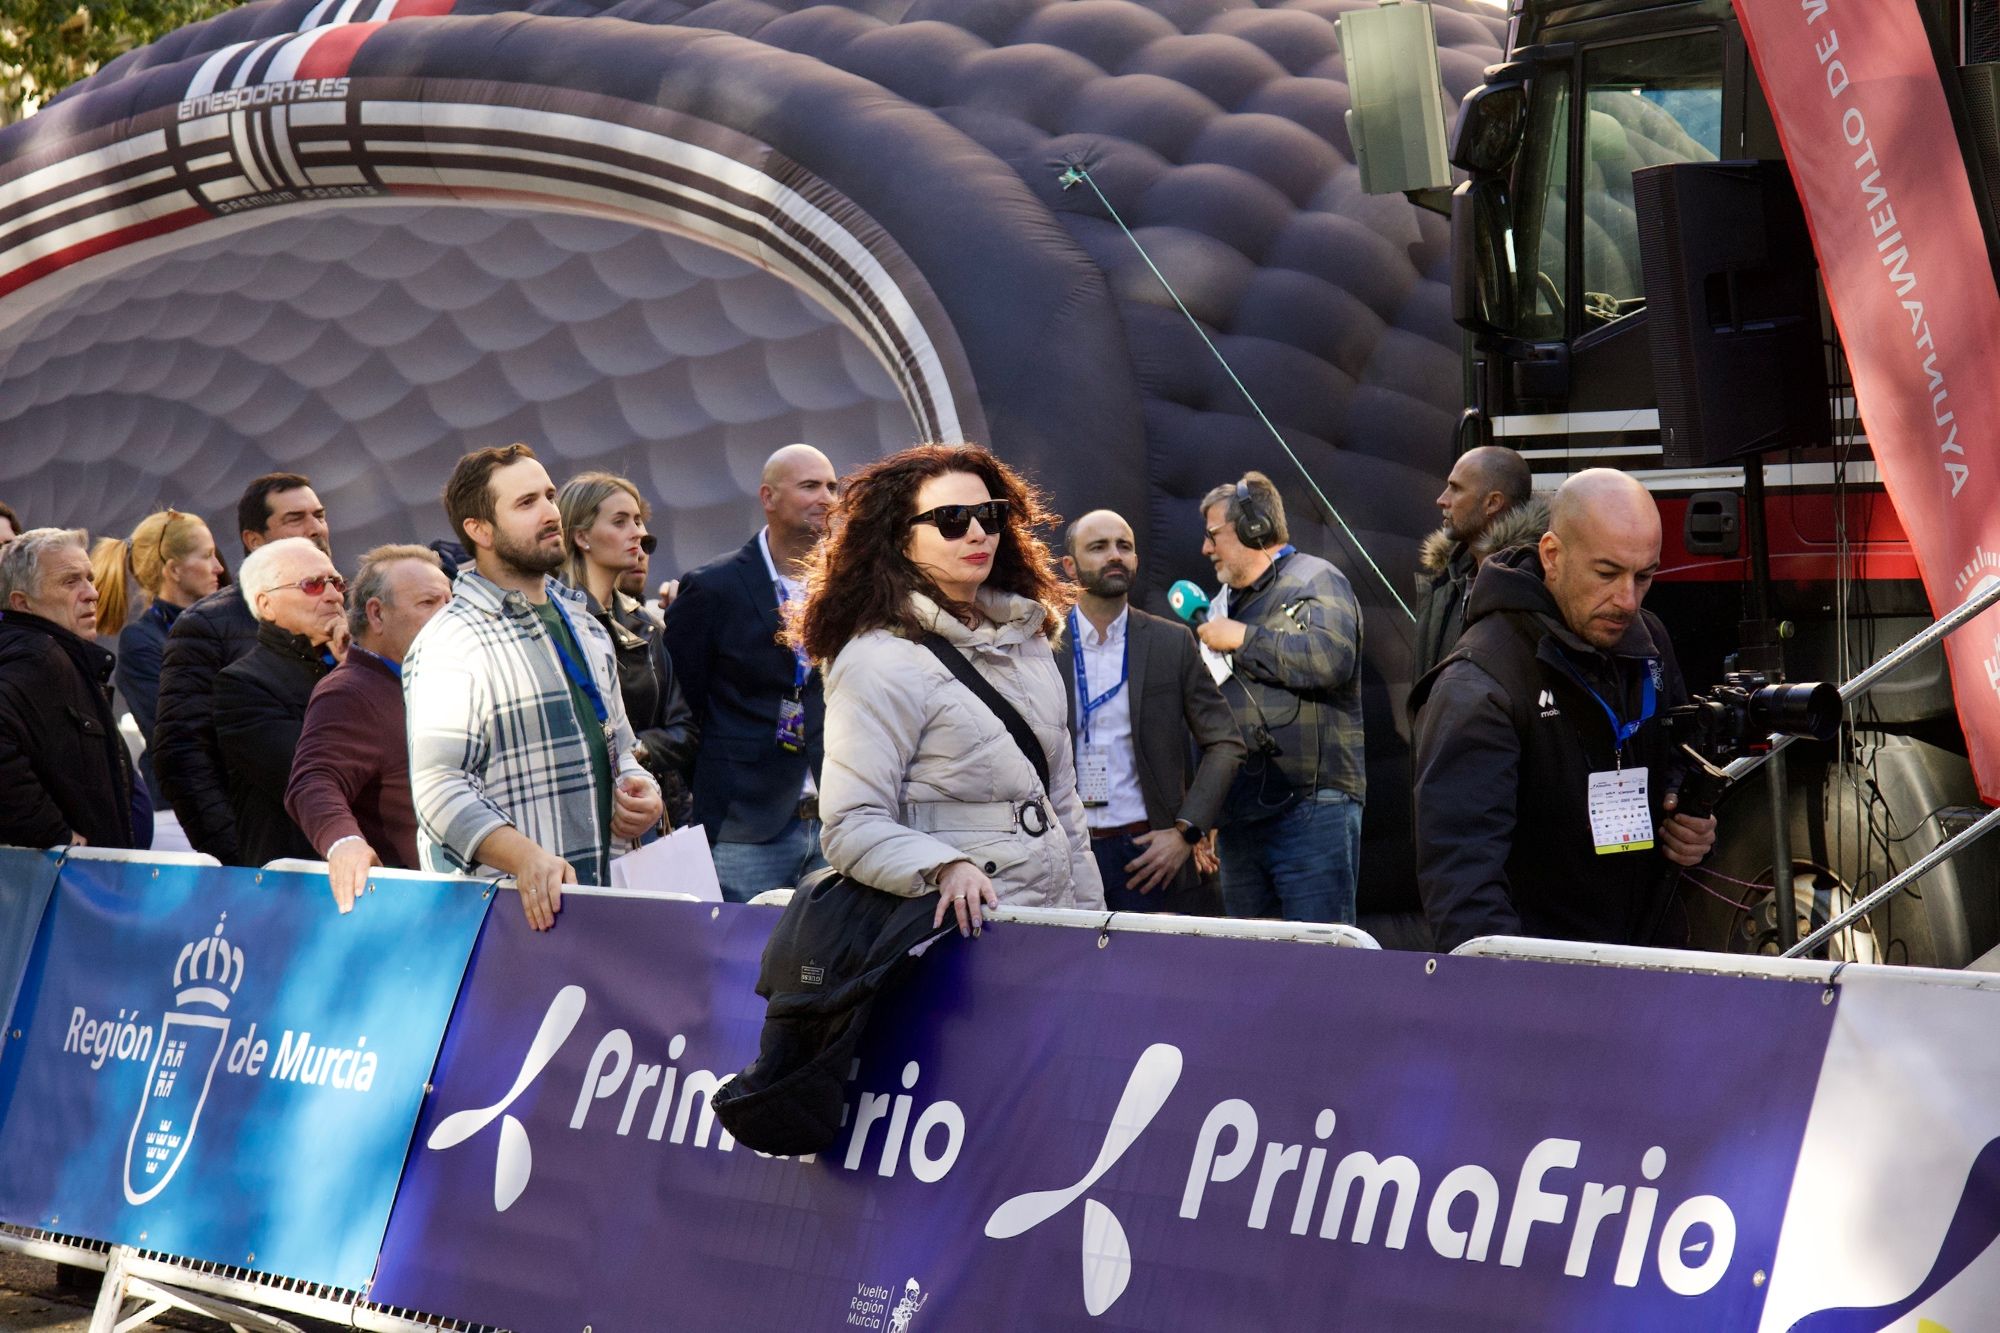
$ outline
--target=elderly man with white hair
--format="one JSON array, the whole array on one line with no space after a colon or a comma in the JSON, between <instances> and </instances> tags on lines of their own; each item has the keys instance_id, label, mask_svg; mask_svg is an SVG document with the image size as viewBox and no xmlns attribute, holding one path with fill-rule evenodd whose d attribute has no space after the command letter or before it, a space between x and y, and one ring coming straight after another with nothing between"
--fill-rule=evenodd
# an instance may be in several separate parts
<instances>
[{"instance_id":1,"label":"elderly man with white hair","mask_svg":"<svg viewBox=\"0 0 2000 1333\"><path fill-rule=\"evenodd\" d=\"M151 806L135 810L134 773L111 711L109 680L114 655L93 642L98 596L91 579L84 531L43 528L27 530L0 549L0 794L0 844L34 847L65 845L144 847L150 843Z\"/></svg>"},{"instance_id":2,"label":"elderly man with white hair","mask_svg":"<svg viewBox=\"0 0 2000 1333\"><path fill-rule=\"evenodd\" d=\"M315 686L345 654L348 640L343 580L326 552L308 538L283 538L257 547L245 560L238 577L242 598L258 622L256 647L221 670L216 678L214 720L238 834L238 863L255 866L283 857L316 859L317 851L285 810L284 797L307 706Z\"/></svg>"}]
</instances>

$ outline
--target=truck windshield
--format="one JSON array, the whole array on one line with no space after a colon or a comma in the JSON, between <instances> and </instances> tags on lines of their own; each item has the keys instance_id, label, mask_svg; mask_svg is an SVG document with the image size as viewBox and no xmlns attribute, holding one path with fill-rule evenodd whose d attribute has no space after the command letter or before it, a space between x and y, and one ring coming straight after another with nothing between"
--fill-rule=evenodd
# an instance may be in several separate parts
<instances>
[{"instance_id":1,"label":"truck windshield","mask_svg":"<svg viewBox=\"0 0 2000 1333\"><path fill-rule=\"evenodd\" d=\"M1588 330L1644 307L1644 297L1632 179L1636 169L1675 162L1717 160L1721 146L1723 45L1719 32L1624 43L1586 50L1583 60L1584 101L1582 146L1583 330Z\"/></svg>"}]
</instances>

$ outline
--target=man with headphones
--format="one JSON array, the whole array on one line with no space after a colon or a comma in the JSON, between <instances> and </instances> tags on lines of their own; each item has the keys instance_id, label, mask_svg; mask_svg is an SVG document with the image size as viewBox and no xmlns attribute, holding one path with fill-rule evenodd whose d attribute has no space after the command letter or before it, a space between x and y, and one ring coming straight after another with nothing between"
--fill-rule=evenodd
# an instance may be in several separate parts
<instances>
[{"instance_id":1,"label":"man with headphones","mask_svg":"<svg viewBox=\"0 0 2000 1333\"><path fill-rule=\"evenodd\" d=\"M1270 479L1253 470L1239 481L1215 487L1203 499L1204 552L1224 584L1197 632L1204 646L1221 657L1221 684L1249 752L1230 790L1219 838L1224 906L1231 916L1354 922L1364 784L1360 678L1361 622L1352 586L1333 564L1290 547L1281 497Z\"/></svg>"}]
</instances>

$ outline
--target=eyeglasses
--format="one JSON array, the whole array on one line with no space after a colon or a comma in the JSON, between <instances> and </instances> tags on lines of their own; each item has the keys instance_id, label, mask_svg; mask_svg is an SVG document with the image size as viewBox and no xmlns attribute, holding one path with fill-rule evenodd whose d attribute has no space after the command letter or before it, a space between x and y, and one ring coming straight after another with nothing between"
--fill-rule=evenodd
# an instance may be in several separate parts
<instances>
[{"instance_id":1,"label":"eyeglasses","mask_svg":"<svg viewBox=\"0 0 2000 1333\"><path fill-rule=\"evenodd\" d=\"M329 585L337 592L344 593L347 586L346 581L338 574L312 576L280 587L295 587L309 597L320 597Z\"/></svg>"},{"instance_id":2,"label":"eyeglasses","mask_svg":"<svg viewBox=\"0 0 2000 1333\"><path fill-rule=\"evenodd\" d=\"M911 521L912 525L928 523L936 527L941 537L947 540L958 540L967 534L971 521L976 518L985 533L994 534L999 532L1006 520L1009 502L1003 499L991 499L974 505L957 504L940 506L916 515Z\"/></svg>"}]
</instances>

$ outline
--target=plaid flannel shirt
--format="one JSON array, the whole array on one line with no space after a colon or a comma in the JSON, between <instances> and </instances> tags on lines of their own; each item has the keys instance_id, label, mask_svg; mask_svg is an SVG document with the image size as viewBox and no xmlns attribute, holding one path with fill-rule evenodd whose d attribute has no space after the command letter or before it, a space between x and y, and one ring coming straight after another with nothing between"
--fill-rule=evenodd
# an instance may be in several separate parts
<instances>
[{"instance_id":1,"label":"plaid flannel shirt","mask_svg":"<svg viewBox=\"0 0 2000 1333\"><path fill-rule=\"evenodd\" d=\"M419 632L403 662L412 794L418 820L420 859L427 870L459 874L476 867L475 849L496 829L510 824L531 841L571 862L581 884L608 884L610 830L600 827L587 731L597 720L578 716L567 675L545 628L523 595L504 590L467 568L455 580L453 599ZM621 697L613 645L579 593L552 579L548 593L559 600L608 709L615 736L614 779L647 775L632 755L634 740Z\"/></svg>"},{"instance_id":2,"label":"plaid flannel shirt","mask_svg":"<svg viewBox=\"0 0 2000 1333\"><path fill-rule=\"evenodd\" d=\"M1253 732L1261 719L1281 752L1274 766L1294 790L1340 789L1359 801L1365 798L1364 748L1360 669L1362 634L1357 600L1347 577L1327 561L1298 551L1281 558L1247 590L1231 591L1227 615L1246 624L1244 644L1233 654L1234 675L1223 686L1251 754L1237 783L1257 785L1258 746ZM1245 694L1254 694L1258 706L1250 707Z\"/></svg>"}]
</instances>

